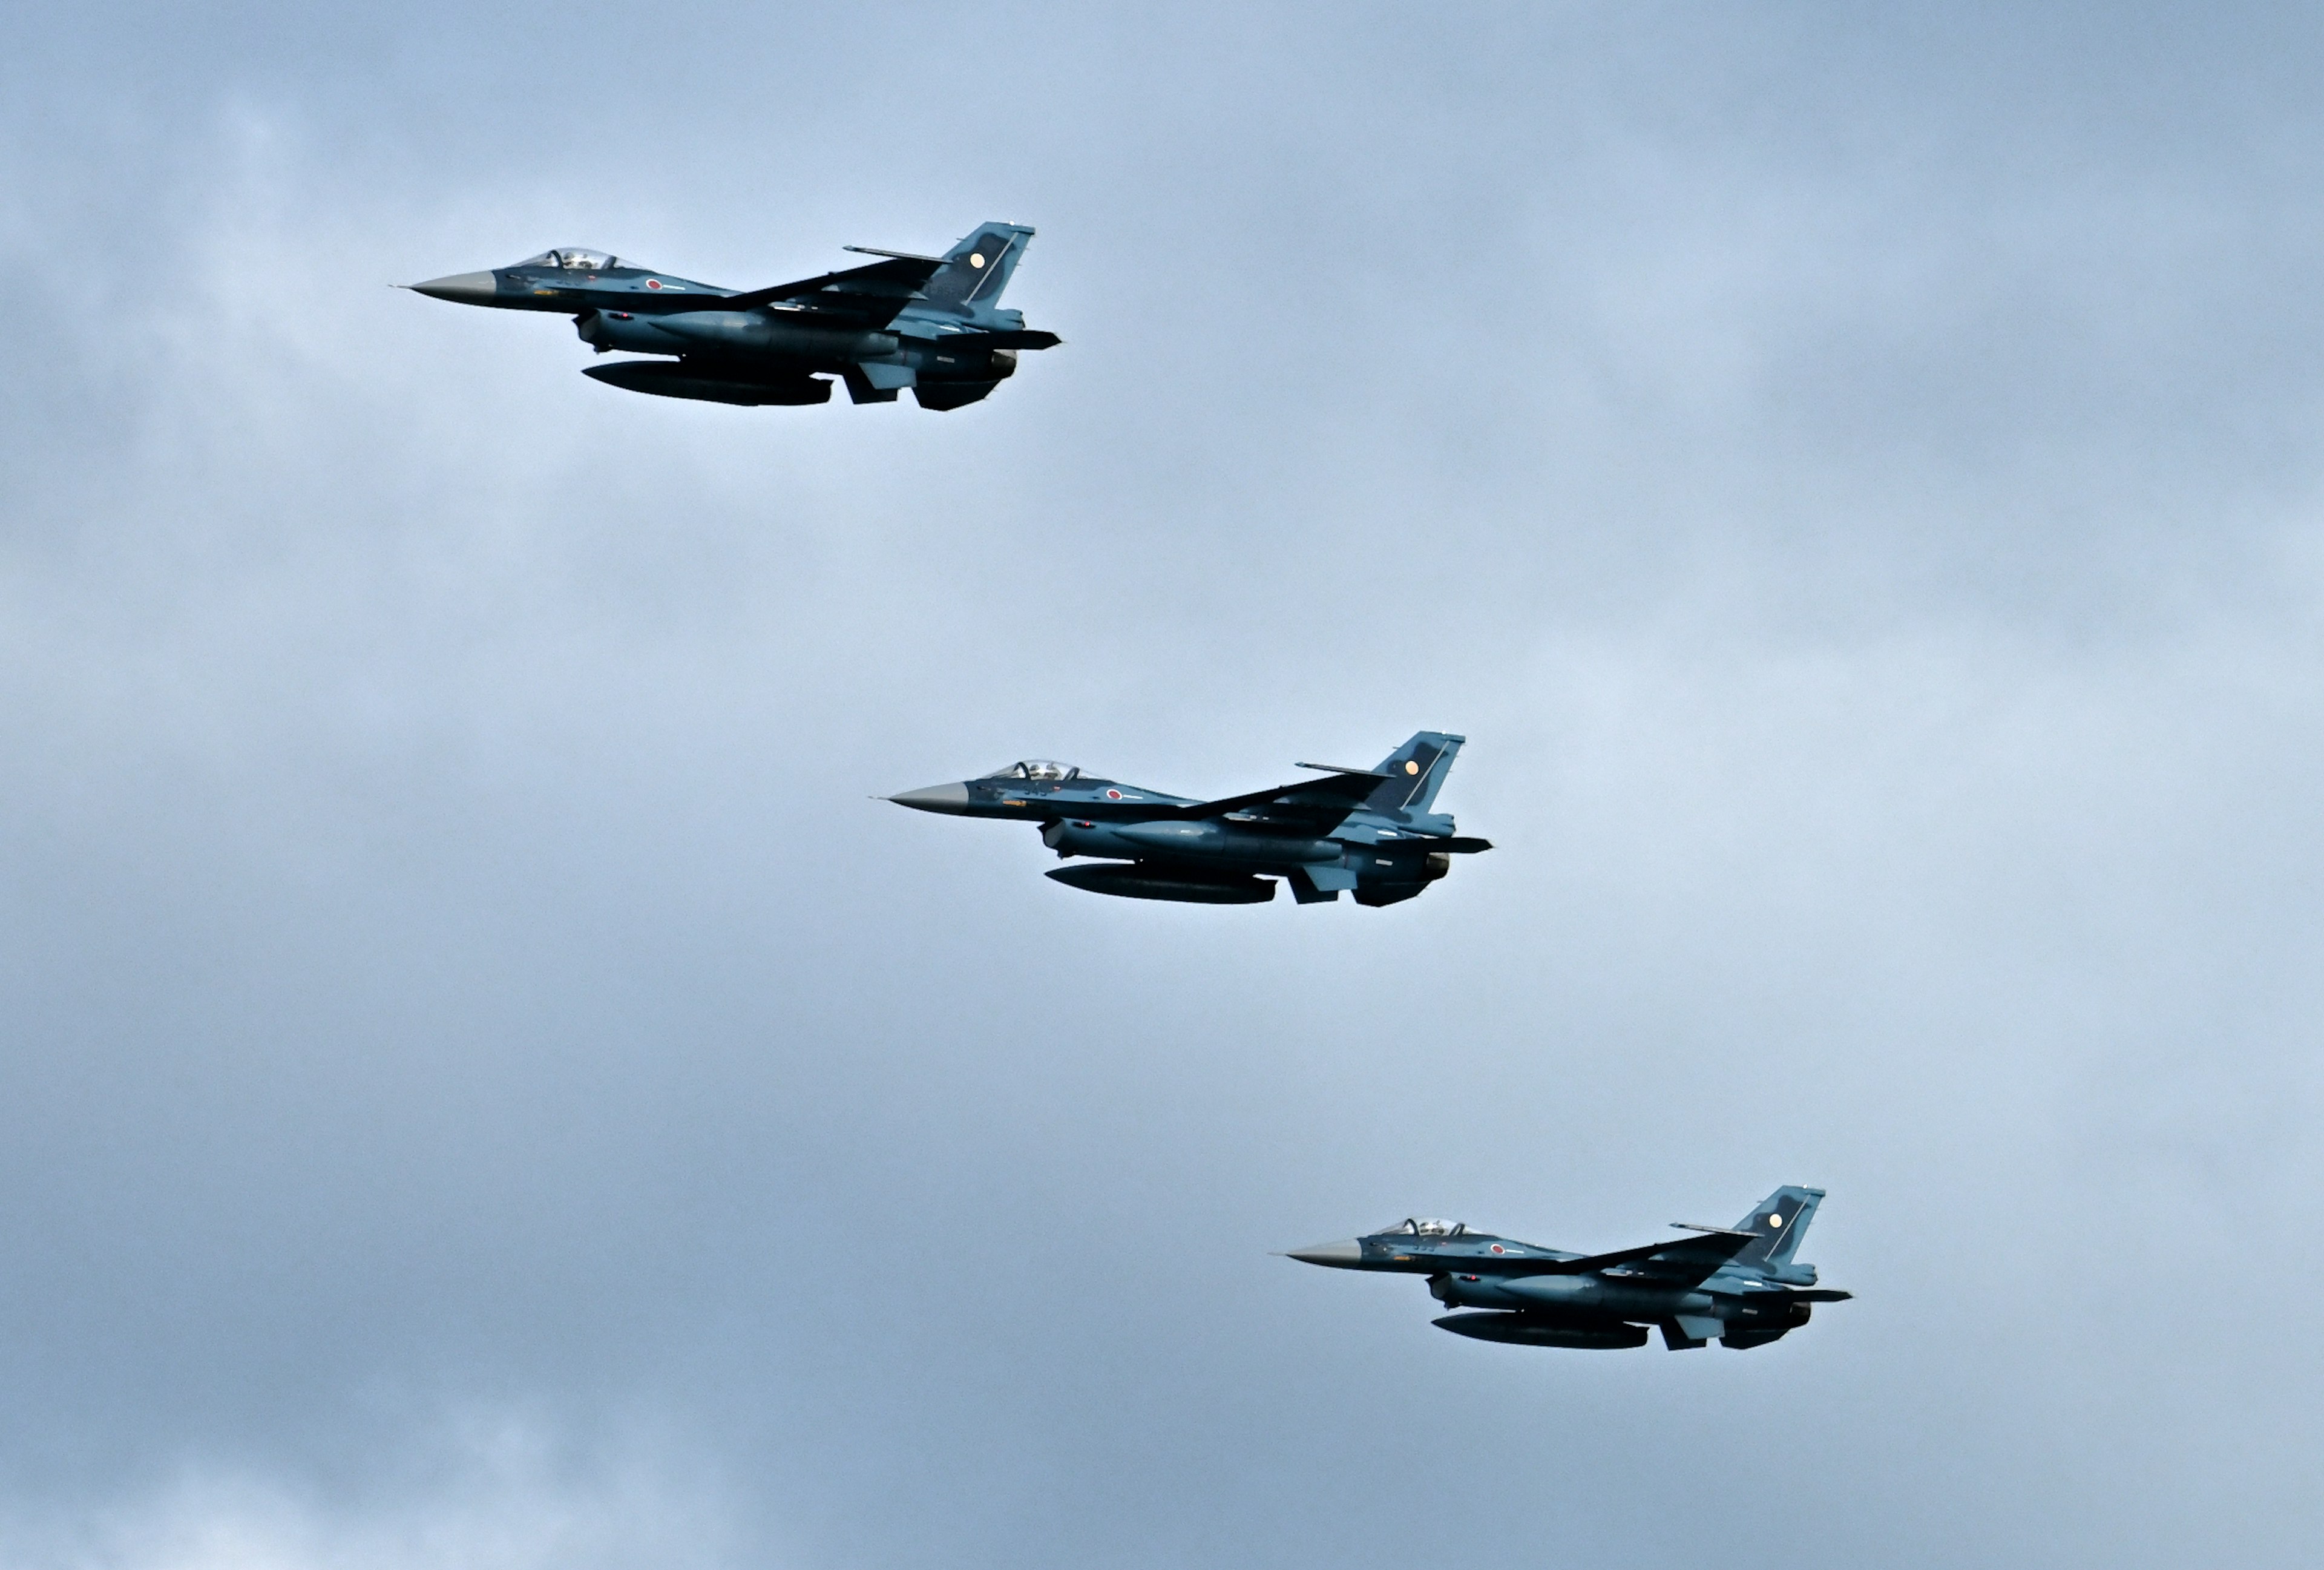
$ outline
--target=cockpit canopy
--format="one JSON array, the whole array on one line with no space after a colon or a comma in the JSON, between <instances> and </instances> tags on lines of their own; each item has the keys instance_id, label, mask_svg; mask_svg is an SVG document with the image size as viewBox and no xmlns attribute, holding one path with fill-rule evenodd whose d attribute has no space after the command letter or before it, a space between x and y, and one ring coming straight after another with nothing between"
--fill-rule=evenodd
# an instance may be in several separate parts
<instances>
[{"instance_id":1,"label":"cockpit canopy","mask_svg":"<svg viewBox=\"0 0 2324 1570\"><path fill-rule=\"evenodd\" d=\"M1398 1234L1428 1237L1458 1237L1465 1234L1468 1231L1464 1224L1440 1219L1420 1218L1407 1218L1380 1227L1373 1235Z\"/></svg>"},{"instance_id":2,"label":"cockpit canopy","mask_svg":"<svg viewBox=\"0 0 2324 1570\"><path fill-rule=\"evenodd\" d=\"M624 265L618 258L609 254L575 248L549 250L516 264L521 267L540 267L594 272L610 271Z\"/></svg>"},{"instance_id":3,"label":"cockpit canopy","mask_svg":"<svg viewBox=\"0 0 2324 1570\"><path fill-rule=\"evenodd\" d=\"M1065 781L1077 778L1081 772L1080 768L1046 760L1025 760L991 771L985 779L1013 779L1043 781Z\"/></svg>"}]
</instances>

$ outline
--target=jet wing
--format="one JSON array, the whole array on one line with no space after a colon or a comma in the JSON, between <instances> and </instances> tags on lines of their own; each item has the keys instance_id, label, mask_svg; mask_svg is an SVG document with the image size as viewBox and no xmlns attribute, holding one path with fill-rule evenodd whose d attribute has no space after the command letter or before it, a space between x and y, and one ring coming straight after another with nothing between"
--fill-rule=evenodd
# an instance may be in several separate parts
<instances>
[{"instance_id":1,"label":"jet wing","mask_svg":"<svg viewBox=\"0 0 2324 1570\"><path fill-rule=\"evenodd\" d=\"M1389 776L1346 770L1324 778L1174 808L1167 816L1183 819L1206 819L1240 813L1271 820L1288 821L1328 830L1361 805Z\"/></svg>"},{"instance_id":2,"label":"jet wing","mask_svg":"<svg viewBox=\"0 0 2324 1570\"><path fill-rule=\"evenodd\" d=\"M1554 1261L1526 1261L1513 1268L1502 1267L1498 1273L1517 1275L1606 1274L1616 1279L1637 1280L1655 1285L1694 1286L1709 1277L1753 1241L1756 1234L1744 1232L1720 1231L1601 1254Z\"/></svg>"},{"instance_id":3,"label":"jet wing","mask_svg":"<svg viewBox=\"0 0 2324 1570\"><path fill-rule=\"evenodd\" d=\"M778 302L795 302L814 309L848 316L870 327L883 327L909 301L922 297L922 285L945 264L942 259L897 256L862 266L718 298L712 309L752 309Z\"/></svg>"}]
</instances>

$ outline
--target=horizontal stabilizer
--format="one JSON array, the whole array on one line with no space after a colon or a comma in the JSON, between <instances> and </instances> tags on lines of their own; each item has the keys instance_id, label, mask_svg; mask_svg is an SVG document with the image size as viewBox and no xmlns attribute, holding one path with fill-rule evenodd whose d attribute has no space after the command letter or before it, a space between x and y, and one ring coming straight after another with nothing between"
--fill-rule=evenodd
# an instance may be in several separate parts
<instances>
[{"instance_id":1,"label":"horizontal stabilizer","mask_svg":"<svg viewBox=\"0 0 2324 1570\"><path fill-rule=\"evenodd\" d=\"M945 259L885 249L847 245L842 248L852 253L876 256L895 260L929 263L932 267L943 265Z\"/></svg>"}]
</instances>

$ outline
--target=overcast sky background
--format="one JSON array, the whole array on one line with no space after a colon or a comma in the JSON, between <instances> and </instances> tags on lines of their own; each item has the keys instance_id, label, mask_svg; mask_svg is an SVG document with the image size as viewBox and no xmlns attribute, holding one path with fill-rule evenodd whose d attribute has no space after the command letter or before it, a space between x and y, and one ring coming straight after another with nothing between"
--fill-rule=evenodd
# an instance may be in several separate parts
<instances>
[{"instance_id":1,"label":"overcast sky background","mask_svg":"<svg viewBox=\"0 0 2324 1570\"><path fill-rule=\"evenodd\" d=\"M1133 23L1080 8L458 7L55 5L16 16L0 69L0 253L14 300L0 362L0 1562L31 1570L877 1570L1517 1564L2305 1565L2324 1520L2312 1281L2324 1244L2320 788L2324 788L2324 23L2279 10L1950 7L1941 21L1780 7L1193 8ZM989 217L1039 226L1009 300L1066 339L979 406L728 410L608 390L562 319L467 310L384 287L586 244L736 288L838 264L843 244L936 249ZM914 816L867 798L1043 754L1187 794L1276 783L1296 758L1368 762L1422 726L1471 738L1439 803L1500 848L1395 909L1186 908L1102 900L1050 883L1030 830ZM1269 1257L1416 1211L1584 1249L1731 1219L1784 1181L1831 1191L1803 1254L1859 1298L1751 1354L1527 1353L1443 1335L1421 1289Z\"/></svg>"}]
</instances>

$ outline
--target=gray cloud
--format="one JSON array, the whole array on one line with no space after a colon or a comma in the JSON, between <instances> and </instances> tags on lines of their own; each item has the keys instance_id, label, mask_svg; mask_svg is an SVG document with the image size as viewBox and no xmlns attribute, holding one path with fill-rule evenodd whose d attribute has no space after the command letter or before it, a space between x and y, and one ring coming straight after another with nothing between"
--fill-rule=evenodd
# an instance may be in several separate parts
<instances>
[{"instance_id":1,"label":"gray cloud","mask_svg":"<svg viewBox=\"0 0 2324 1570\"><path fill-rule=\"evenodd\" d=\"M1195 13L1137 27L1064 12L781 17L711 11L367 16L124 7L42 17L0 80L0 254L27 281L0 386L0 1558L51 1566L1410 1563L1470 1516L1524 1552L1646 1565L1712 1546L1740 1564L2303 1562L2318 1388L2286 1330L2318 1214L2319 596L2314 32L2255 12L1855 23L1816 13ZM560 323L464 313L383 286L582 242L740 286L825 263L839 243L933 245L989 215L1041 226L1015 291L1069 342L972 411L670 408L586 383ZM906 816L864 797L1041 753L1192 791L1255 787L1299 757L1362 757L1425 724L1472 736L1445 802L1504 848L1392 911L1122 909L1046 884L1030 836ZM1675 1219L1720 1221L1785 1179L1832 1189L1811 1254L1861 1298L1753 1356L1506 1356L1429 1330L1418 1296L1267 1257L1416 1208L1609 1247Z\"/></svg>"}]
</instances>

